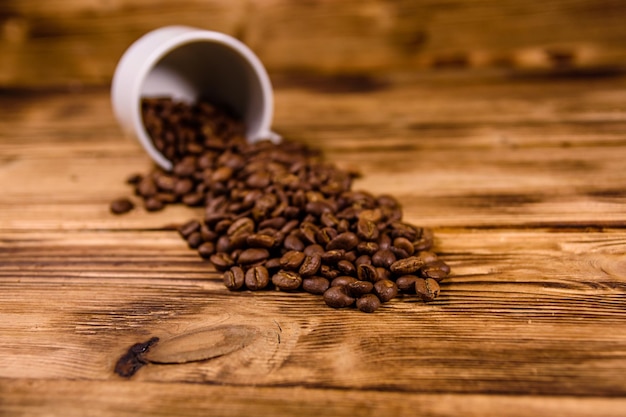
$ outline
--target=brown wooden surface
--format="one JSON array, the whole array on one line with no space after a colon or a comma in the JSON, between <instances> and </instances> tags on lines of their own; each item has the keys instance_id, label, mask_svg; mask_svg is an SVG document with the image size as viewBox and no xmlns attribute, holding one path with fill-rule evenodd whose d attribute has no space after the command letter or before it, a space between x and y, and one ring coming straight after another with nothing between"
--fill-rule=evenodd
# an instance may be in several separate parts
<instances>
[{"instance_id":1,"label":"brown wooden surface","mask_svg":"<svg viewBox=\"0 0 626 417\"><path fill-rule=\"evenodd\" d=\"M108 201L131 192L124 182L128 174L150 168L148 157L133 140L122 137L110 111L107 89L11 90L0 96L0 359L0 414L14 416L236 415L621 416L626 412L626 78L614 77L576 79L442 76L388 78L388 83L373 86L360 79L276 79L276 131L320 147L331 162L361 169L365 174L356 187L395 195L403 202L407 221L435 228L436 250L453 268L452 276L442 282L442 296L428 305L410 298L392 300L374 315L327 308L319 297L271 292L230 294L210 267L185 246L173 227L198 213L178 206L153 215L138 209L123 217L109 214ZM113 373L115 362L132 344L159 337L154 357L186 358L182 364L148 364L127 381ZM249 334L242 346L214 359L211 350L223 329L242 329Z\"/></svg>"},{"instance_id":2,"label":"brown wooden surface","mask_svg":"<svg viewBox=\"0 0 626 417\"><path fill-rule=\"evenodd\" d=\"M377 71L408 71L445 68L506 68L515 72L541 71L573 73L606 73L624 71L626 59L626 3L619 0L550 0L538 2L523 0L448 0L310 0L304 1L282 0L123 0L99 1L70 0L2 0L0 6L0 86L22 86L72 84L104 84L109 82L116 64L125 49L136 39L148 31L165 25L182 24L229 33L246 42L260 57L271 72L356 73L370 74Z\"/></svg>"}]
</instances>

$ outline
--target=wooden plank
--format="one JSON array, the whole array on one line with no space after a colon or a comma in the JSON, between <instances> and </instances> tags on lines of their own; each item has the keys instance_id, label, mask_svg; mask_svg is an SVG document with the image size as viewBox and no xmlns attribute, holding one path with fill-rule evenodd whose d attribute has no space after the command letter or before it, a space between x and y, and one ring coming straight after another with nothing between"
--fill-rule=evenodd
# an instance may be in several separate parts
<instances>
[{"instance_id":1,"label":"wooden plank","mask_svg":"<svg viewBox=\"0 0 626 417\"><path fill-rule=\"evenodd\" d=\"M621 19L626 11L622 2L554 0L547 4L537 4L519 0L503 2L492 0L479 2L457 1L444 4L432 0L387 2L382 0L294 2L286 0L259 1L185 0L174 4L158 0L130 0L107 2L7 0L0 6L3 28L0 40L0 86L56 85L71 83L105 84L109 82L117 60L132 42L147 31L169 24L185 24L228 33L241 39L253 48L272 72L298 71L336 73L376 73L380 71L414 70L450 68L501 68L523 72L535 70L562 73L599 73L621 71L626 54L623 40L626 33Z\"/></svg>"},{"instance_id":2,"label":"wooden plank","mask_svg":"<svg viewBox=\"0 0 626 417\"><path fill-rule=\"evenodd\" d=\"M560 417L595 416L610 417L622 416L626 403L623 398L588 398L574 397L431 394L321 389L302 387L248 387L186 384L183 391L180 384L143 382L119 383L112 381L67 381L60 385L58 381L21 379L13 380L0 380L0 387L6 387L0 394L6 413L15 416L83 416L87 413L95 417L113 416L118 417L144 415L206 416L208 412L213 416L237 416L241 415L270 416L313 416L323 414L337 416L381 415L412 416L418 413L422 416L456 416L460 415L486 417L493 416L511 416L530 417L543 414Z\"/></svg>"},{"instance_id":3,"label":"wooden plank","mask_svg":"<svg viewBox=\"0 0 626 417\"><path fill-rule=\"evenodd\" d=\"M0 303L4 309L0 325L0 357L12 357L0 371L0 378L115 380L114 363L131 345L156 336L164 343L185 335L202 343L203 334L219 326L250 326L251 343L224 356L174 365L149 364L132 378L139 381L278 386L298 386L421 393L455 393L481 394L625 396L626 306L625 234L621 229L602 232L514 231L499 230L485 231L438 231L436 249L453 268L451 277L443 281L441 297L428 305L409 297L390 302L372 316L353 310L334 310L325 306L321 298L307 294L228 292L210 267L187 249L174 232L4 232L0 255Z\"/></svg>"}]
</instances>

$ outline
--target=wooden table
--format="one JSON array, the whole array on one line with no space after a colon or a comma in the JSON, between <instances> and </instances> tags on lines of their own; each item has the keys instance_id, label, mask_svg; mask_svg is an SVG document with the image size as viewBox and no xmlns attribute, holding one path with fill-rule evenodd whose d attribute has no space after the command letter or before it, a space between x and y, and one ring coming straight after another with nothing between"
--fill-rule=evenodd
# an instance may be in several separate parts
<instances>
[{"instance_id":1,"label":"wooden table","mask_svg":"<svg viewBox=\"0 0 626 417\"><path fill-rule=\"evenodd\" d=\"M624 416L626 407L626 78L616 76L568 78L490 74L468 76L446 71L443 76L393 76L370 79L277 79L275 128L285 136L321 147L330 161L345 167L357 167L365 174L355 187L397 196L405 206L405 220L435 229L437 252L452 266L452 275L442 282L442 295L428 305L411 298L396 299L374 314L326 308L321 298L305 294L228 292L213 269L187 248L173 228L199 213L183 207L171 207L156 214L137 209L125 216L111 216L107 206L112 199L131 194L124 181L130 173L148 171L151 161L134 141L123 137L110 111L107 89L43 90L5 90L0 97L0 388L0 415L15 416L257 415L532 416ZM192 346L194 360L179 364L148 364L127 380L113 373L116 361L133 345L155 337L180 349L182 341ZM229 354L207 359L216 331L244 325L253 330L254 340Z\"/></svg>"}]
</instances>

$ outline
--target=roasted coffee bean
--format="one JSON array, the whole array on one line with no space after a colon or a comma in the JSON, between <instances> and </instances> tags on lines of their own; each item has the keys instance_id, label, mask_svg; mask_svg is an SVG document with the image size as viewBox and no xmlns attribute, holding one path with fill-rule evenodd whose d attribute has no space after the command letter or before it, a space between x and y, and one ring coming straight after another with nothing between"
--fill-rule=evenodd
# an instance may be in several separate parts
<instances>
[{"instance_id":1,"label":"roasted coffee bean","mask_svg":"<svg viewBox=\"0 0 626 417\"><path fill-rule=\"evenodd\" d=\"M292 234L289 235L284 238L283 246L287 249L293 251L303 251L305 247L304 243L296 236Z\"/></svg>"},{"instance_id":2,"label":"roasted coffee bean","mask_svg":"<svg viewBox=\"0 0 626 417\"><path fill-rule=\"evenodd\" d=\"M413 242L413 244L415 251L425 251L429 250L432 246L434 237L432 230L427 228L423 228L420 235Z\"/></svg>"},{"instance_id":3,"label":"roasted coffee bean","mask_svg":"<svg viewBox=\"0 0 626 417\"><path fill-rule=\"evenodd\" d=\"M446 264L441 261L436 261L426 265L421 268L419 272L419 275L424 278L431 278L437 281L441 281L443 279L448 276L450 270L447 264Z\"/></svg>"},{"instance_id":4,"label":"roasted coffee bean","mask_svg":"<svg viewBox=\"0 0 626 417\"><path fill-rule=\"evenodd\" d=\"M144 177L138 184L136 189L138 194L144 197L151 197L157 193L157 187L153 179L149 177Z\"/></svg>"},{"instance_id":5,"label":"roasted coffee bean","mask_svg":"<svg viewBox=\"0 0 626 417\"><path fill-rule=\"evenodd\" d=\"M163 192L159 192L153 197L156 199L165 204L171 204L177 201L178 200L178 196L173 193Z\"/></svg>"},{"instance_id":6,"label":"roasted coffee bean","mask_svg":"<svg viewBox=\"0 0 626 417\"><path fill-rule=\"evenodd\" d=\"M381 302L379 298L374 294L365 294L357 299L356 304L357 308L361 311L367 313L372 313L376 311L381 306Z\"/></svg>"},{"instance_id":7,"label":"roasted coffee bean","mask_svg":"<svg viewBox=\"0 0 626 417\"><path fill-rule=\"evenodd\" d=\"M205 224L201 224L200 228L200 232L202 237L204 241L209 241L213 242L218 239L218 234L216 233L212 230Z\"/></svg>"},{"instance_id":8,"label":"roasted coffee bean","mask_svg":"<svg viewBox=\"0 0 626 417\"><path fill-rule=\"evenodd\" d=\"M199 247L203 242L200 232L194 232L188 236L186 240L187 240L187 243L190 248L195 249Z\"/></svg>"},{"instance_id":9,"label":"roasted coffee bean","mask_svg":"<svg viewBox=\"0 0 626 417\"><path fill-rule=\"evenodd\" d=\"M422 300L427 302L432 301L439 295L440 288L438 283L434 279L428 278L424 279L418 278L415 283L415 290L417 294Z\"/></svg>"},{"instance_id":10,"label":"roasted coffee bean","mask_svg":"<svg viewBox=\"0 0 626 417\"><path fill-rule=\"evenodd\" d=\"M358 267L358 265L365 264L371 265L371 257L367 255L360 255L354 262L355 267Z\"/></svg>"},{"instance_id":11,"label":"roasted coffee bean","mask_svg":"<svg viewBox=\"0 0 626 417\"><path fill-rule=\"evenodd\" d=\"M392 247L402 250L408 254L405 256L410 256L414 254L414 250L413 243L408 239L404 237L398 237L393 240Z\"/></svg>"},{"instance_id":12,"label":"roasted coffee bean","mask_svg":"<svg viewBox=\"0 0 626 417\"><path fill-rule=\"evenodd\" d=\"M391 279L391 273L387 268L381 267L376 267L377 279L378 280L387 279Z\"/></svg>"},{"instance_id":13,"label":"roasted coffee bean","mask_svg":"<svg viewBox=\"0 0 626 417\"><path fill-rule=\"evenodd\" d=\"M216 246L216 251L219 252L229 252L231 251L231 247L230 238L226 235L222 235L217 239Z\"/></svg>"},{"instance_id":14,"label":"roasted coffee bean","mask_svg":"<svg viewBox=\"0 0 626 417\"><path fill-rule=\"evenodd\" d=\"M280 258L271 258L266 261L264 266L268 269L279 269L281 266L280 262Z\"/></svg>"},{"instance_id":15,"label":"roasted coffee bean","mask_svg":"<svg viewBox=\"0 0 626 417\"><path fill-rule=\"evenodd\" d=\"M191 207L198 206L203 202L204 198L202 194L198 193L193 193L191 194L187 194L182 197L182 202L186 205Z\"/></svg>"},{"instance_id":16,"label":"roasted coffee bean","mask_svg":"<svg viewBox=\"0 0 626 417\"><path fill-rule=\"evenodd\" d=\"M346 275L356 275L356 269L353 263L349 261L344 259L345 260L340 260L337 264L337 269Z\"/></svg>"},{"instance_id":17,"label":"roasted coffee bean","mask_svg":"<svg viewBox=\"0 0 626 417\"><path fill-rule=\"evenodd\" d=\"M307 292L312 294L321 295L330 287L330 282L325 278L318 276L313 276L311 277L303 278L302 285L302 289Z\"/></svg>"},{"instance_id":18,"label":"roasted coffee bean","mask_svg":"<svg viewBox=\"0 0 626 417\"><path fill-rule=\"evenodd\" d=\"M374 291L382 303L386 302L390 300L398 295L398 288L396 284L392 281L387 279L377 281L374 285Z\"/></svg>"},{"instance_id":19,"label":"roasted coffee bean","mask_svg":"<svg viewBox=\"0 0 626 417\"><path fill-rule=\"evenodd\" d=\"M306 256L303 252L292 250L287 252L281 257L280 262L281 266L285 269L290 270L298 270L303 262Z\"/></svg>"},{"instance_id":20,"label":"roasted coffee bean","mask_svg":"<svg viewBox=\"0 0 626 417\"><path fill-rule=\"evenodd\" d=\"M389 268L396 260L396 256L391 251L387 249L385 250L381 249L372 255L372 264L377 267Z\"/></svg>"},{"instance_id":21,"label":"roasted coffee bean","mask_svg":"<svg viewBox=\"0 0 626 417\"><path fill-rule=\"evenodd\" d=\"M338 250L329 250L325 252L321 255L322 262L325 264L335 264L340 260L342 259L345 254L345 250L341 249L336 249Z\"/></svg>"},{"instance_id":22,"label":"roasted coffee bean","mask_svg":"<svg viewBox=\"0 0 626 417\"><path fill-rule=\"evenodd\" d=\"M369 264L361 264L357 266L357 276L359 280L363 281L376 282L378 277L378 272L377 274L376 268Z\"/></svg>"},{"instance_id":23,"label":"roasted coffee bean","mask_svg":"<svg viewBox=\"0 0 626 417\"><path fill-rule=\"evenodd\" d=\"M162 210L164 207L164 203L161 201L153 197L149 197L151 198L147 198L144 202L145 208L149 212Z\"/></svg>"},{"instance_id":24,"label":"roasted coffee bean","mask_svg":"<svg viewBox=\"0 0 626 417\"><path fill-rule=\"evenodd\" d=\"M263 248L250 248L242 251L238 258L238 262L242 264L250 264L255 263L269 259L270 254L268 250Z\"/></svg>"},{"instance_id":25,"label":"roasted coffee bean","mask_svg":"<svg viewBox=\"0 0 626 417\"><path fill-rule=\"evenodd\" d=\"M349 283L346 286L349 294L354 297L359 297L365 294L372 292L374 287L373 283L367 281L357 280L357 281Z\"/></svg>"},{"instance_id":26,"label":"roasted coffee bean","mask_svg":"<svg viewBox=\"0 0 626 417\"><path fill-rule=\"evenodd\" d=\"M362 218L357 222L356 229L356 233L358 237L366 241L375 241L379 236L379 231L375 222Z\"/></svg>"},{"instance_id":27,"label":"roasted coffee bean","mask_svg":"<svg viewBox=\"0 0 626 417\"><path fill-rule=\"evenodd\" d=\"M425 264L429 264L438 260L438 256L434 253L429 251L421 251L416 255L418 256L422 259Z\"/></svg>"},{"instance_id":28,"label":"roasted coffee bean","mask_svg":"<svg viewBox=\"0 0 626 417\"><path fill-rule=\"evenodd\" d=\"M276 230L280 230L287 222L287 220L283 217L275 217L267 219L259 223L259 229L271 228Z\"/></svg>"},{"instance_id":29,"label":"roasted coffee bean","mask_svg":"<svg viewBox=\"0 0 626 417\"><path fill-rule=\"evenodd\" d=\"M234 265L234 261L230 255L226 253L220 252L210 256L209 260L214 266L218 271L226 271Z\"/></svg>"},{"instance_id":30,"label":"roasted coffee bean","mask_svg":"<svg viewBox=\"0 0 626 417\"><path fill-rule=\"evenodd\" d=\"M357 281L357 279L353 277L349 276L341 275L331 280L331 286L345 286L349 284Z\"/></svg>"},{"instance_id":31,"label":"roasted coffee bean","mask_svg":"<svg viewBox=\"0 0 626 417\"><path fill-rule=\"evenodd\" d=\"M272 276L272 282L278 289L286 291L293 291L298 289L302 283L302 278L297 272L281 270Z\"/></svg>"},{"instance_id":32,"label":"roasted coffee bean","mask_svg":"<svg viewBox=\"0 0 626 417\"><path fill-rule=\"evenodd\" d=\"M245 277L243 270L239 266L234 266L224 272L223 276L223 280L224 284L228 289L232 291L241 289L244 285Z\"/></svg>"},{"instance_id":33,"label":"roasted coffee bean","mask_svg":"<svg viewBox=\"0 0 626 417\"><path fill-rule=\"evenodd\" d=\"M388 250L392 245L392 240L390 236L386 233L382 233L379 238L378 240L379 250Z\"/></svg>"},{"instance_id":34,"label":"roasted coffee bean","mask_svg":"<svg viewBox=\"0 0 626 417\"><path fill-rule=\"evenodd\" d=\"M337 224L338 225L339 221L333 213L329 212L324 212L320 217L320 221L323 226L326 227L336 228Z\"/></svg>"},{"instance_id":35,"label":"roasted coffee bean","mask_svg":"<svg viewBox=\"0 0 626 417\"><path fill-rule=\"evenodd\" d=\"M197 249L198 252L201 257L205 259L209 259L211 255L215 254L215 244L211 242L203 242Z\"/></svg>"},{"instance_id":36,"label":"roasted coffee bean","mask_svg":"<svg viewBox=\"0 0 626 417\"><path fill-rule=\"evenodd\" d=\"M120 198L111 202L110 207L110 211L114 214L122 214L126 213L130 211L134 208L134 204L127 198Z\"/></svg>"},{"instance_id":37,"label":"roasted coffee bean","mask_svg":"<svg viewBox=\"0 0 626 417\"><path fill-rule=\"evenodd\" d=\"M195 232L199 231L201 228L201 224L196 220L190 220L178 228L178 231L181 236L186 239L188 236Z\"/></svg>"},{"instance_id":38,"label":"roasted coffee bean","mask_svg":"<svg viewBox=\"0 0 626 417\"><path fill-rule=\"evenodd\" d=\"M351 232L345 232L339 234L327 244L326 249L329 250L340 250L342 249L348 251L354 248L358 245L359 241L357 235Z\"/></svg>"},{"instance_id":39,"label":"roasted coffee bean","mask_svg":"<svg viewBox=\"0 0 626 417\"><path fill-rule=\"evenodd\" d=\"M327 305L333 308L343 308L348 307L354 304L355 299L347 294L347 290L342 286L330 286L323 294L324 301Z\"/></svg>"},{"instance_id":40,"label":"roasted coffee bean","mask_svg":"<svg viewBox=\"0 0 626 417\"><path fill-rule=\"evenodd\" d=\"M356 260L358 256L357 252L355 251L349 251L345 253L343 257L343 260L346 260L352 263L354 263Z\"/></svg>"},{"instance_id":41,"label":"roasted coffee bean","mask_svg":"<svg viewBox=\"0 0 626 417\"><path fill-rule=\"evenodd\" d=\"M270 249L275 245L276 241L275 237L267 235L261 234L252 234L247 236L246 242L250 247L255 248L263 248Z\"/></svg>"},{"instance_id":42,"label":"roasted coffee bean","mask_svg":"<svg viewBox=\"0 0 626 417\"><path fill-rule=\"evenodd\" d=\"M306 254L304 260L301 265L299 271L300 275L303 277L311 276L317 274L321 265L321 257L318 253L311 256L307 255Z\"/></svg>"},{"instance_id":43,"label":"roasted coffee bean","mask_svg":"<svg viewBox=\"0 0 626 417\"><path fill-rule=\"evenodd\" d=\"M417 235L417 231L412 226L402 222L398 221L391 223L391 237L394 239L399 237L403 237L411 241L415 240Z\"/></svg>"},{"instance_id":44,"label":"roasted coffee bean","mask_svg":"<svg viewBox=\"0 0 626 417\"><path fill-rule=\"evenodd\" d=\"M411 293L415 293L415 286L416 280L421 279L414 275L404 275L397 278L395 282L399 290L404 292Z\"/></svg>"},{"instance_id":45,"label":"roasted coffee bean","mask_svg":"<svg viewBox=\"0 0 626 417\"><path fill-rule=\"evenodd\" d=\"M227 236L232 236L236 234L246 233L250 234L254 232L255 224L253 220L247 217L242 217L231 223L226 232ZM216 225L216 231L218 230Z\"/></svg>"},{"instance_id":46,"label":"roasted coffee bean","mask_svg":"<svg viewBox=\"0 0 626 417\"><path fill-rule=\"evenodd\" d=\"M340 275L339 271L327 265L321 265L319 272L320 275L330 280L334 279Z\"/></svg>"},{"instance_id":47,"label":"roasted coffee bean","mask_svg":"<svg viewBox=\"0 0 626 417\"><path fill-rule=\"evenodd\" d=\"M374 242L362 242L357 245L357 251L362 254L370 255L370 256L377 252L380 249L378 243Z\"/></svg>"},{"instance_id":48,"label":"roasted coffee bean","mask_svg":"<svg viewBox=\"0 0 626 417\"><path fill-rule=\"evenodd\" d=\"M312 245L307 246L304 250L305 255L310 256L319 255L321 256L324 252L324 248L320 245L316 244L312 244Z\"/></svg>"},{"instance_id":49,"label":"roasted coffee bean","mask_svg":"<svg viewBox=\"0 0 626 417\"><path fill-rule=\"evenodd\" d=\"M318 243L326 247L330 241L334 239L338 234L337 230L333 228L327 227L323 227L325 228L318 229L315 235L315 238Z\"/></svg>"},{"instance_id":50,"label":"roasted coffee bean","mask_svg":"<svg viewBox=\"0 0 626 417\"><path fill-rule=\"evenodd\" d=\"M410 257L398 260L391 264L389 267L392 273L399 275L404 275L413 274L417 272L424 264L422 259L417 256Z\"/></svg>"},{"instance_id":51,"label":"roasted coffee bean","mask_svg":"<svg viewBox=\"0 0 626 417\"><path fill-rule=\"evenodd\" d=\"M268 270L263 266L256 266L247 270L245 274L245 284L247 288L253 291L260 290L266 288L269 283L270 279Z\"/></svg>"}]
</instances>

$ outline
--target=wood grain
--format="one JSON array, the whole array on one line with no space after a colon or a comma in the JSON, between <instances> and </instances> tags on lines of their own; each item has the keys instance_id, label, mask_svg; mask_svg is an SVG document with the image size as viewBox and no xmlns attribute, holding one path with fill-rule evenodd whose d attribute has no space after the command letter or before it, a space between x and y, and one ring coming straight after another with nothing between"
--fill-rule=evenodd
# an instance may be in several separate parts
<instances>
[{"instance_id":1,"label":"wood grain","mask_svg":"<svg viewBox=\"0 0 626 417\"><path fill-rule=\"evenodd\" d=\"M110 80L116 63L126 48L141 35L160 26L182 24L220 31L236 36L252 47L272 73L291 72L379 74L392 71L493 68L519 73L600 74L623 71L626 54L624 43L626 32L622 21L626 11L623 2L612 0L554 0L540 4L521 0L507 1L454 1L443 3L431 0L304 1L272 0L183 0L174 4L160 0L121 0L104 2L73 0L54 1L6 0L0 6L0 86L14 86L74 84L107 84Z\"/></svg>"},{"instance_id":2,"label":"wood grain","mask_svg":"<svg viewBox=\"0 0 626 417\"><path fill-rule=\"evenodd\" d=\"M275 292L229 292L211 266L194 253L176 233L175 226L201 213L184 207L171 207L161 213L147 213L140 208L122 217L109 214L108 202L131 191L123 182L129 173L150 169L150 161L135 142L122 136L110 112L107 89L4 90L0 105L0 247L0 414L5 415L308 415L495 415L621 416L626 406L626 231L624 158L626 142L626 82L621 76L586 79L521 79L487 75L471 77L389 77L373 87L357 77L341 87L333 77L285 77L277 80L275 126L283 135L320 147L330 162L361 169L365 174L356 185L376 193L392 193L404 203L406 220L435 228L435 250L453 269L436 301L426 304L411 297L397 298L372 315L326 307L319 296ZM115 363L134 344L160 338L146 355L149 362L128 380L114 373Z\"/></svg>"}]
</instances>

